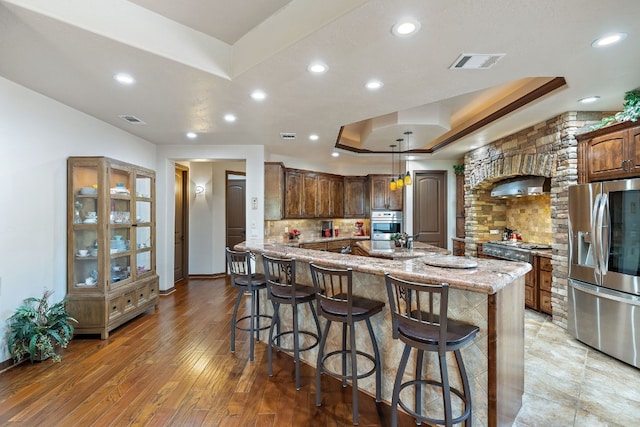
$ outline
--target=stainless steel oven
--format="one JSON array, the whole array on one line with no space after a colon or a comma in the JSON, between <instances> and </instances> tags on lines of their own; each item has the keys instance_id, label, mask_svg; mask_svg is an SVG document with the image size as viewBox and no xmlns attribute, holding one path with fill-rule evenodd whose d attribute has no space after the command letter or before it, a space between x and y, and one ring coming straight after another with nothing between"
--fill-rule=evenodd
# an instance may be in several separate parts
<instances>
[{"instance_id":1,"label":"stainless steel oven","mask_svg":"<svg viewBox=\"0 0 640 427\"><path fill-rule=\"evenodd\" d=\"M578 185L569 187L569 252L568 331L578 339L633 366L640 367L640 178Z\"/></svg>"},{"instance_id":2,"label":"stainless steel oven","mask_svg":"<svg viewBox=\"0 0 640 427\"><path fill-rule=\"evenodd\" d=\"M402 232L402 211L373 211L371 214L371 240L384 240L388 241L391 240L391 235Z\"/></svg>"}]
</instances>

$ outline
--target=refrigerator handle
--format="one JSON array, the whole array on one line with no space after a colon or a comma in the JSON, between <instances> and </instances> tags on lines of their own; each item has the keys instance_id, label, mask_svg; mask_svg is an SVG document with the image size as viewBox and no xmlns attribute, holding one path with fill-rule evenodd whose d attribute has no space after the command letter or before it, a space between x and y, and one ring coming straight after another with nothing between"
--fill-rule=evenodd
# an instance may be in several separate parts
<instances>
[{"instance_id":1,"label":"refrigerator handle","mask_svg":"<svg viewBox=\"0 0 640 427\"><path fill-rule=\"evenodd\" d=\"M601 236L599 232L600 219L599 214L600 210L599 209L601 201L601 194L597 194L594 201L591 218L591 232L592 246L594 250L594 259L595 263L594 274L594 280L597 285L601 285L600 275L601 269L601 257L600 250L601 246L600 244Z\"/></svg>"},{"instance_id":2,"label":"refrigerator handle","mask_svg":"<svg viewBox=\"0 0 640 427\"><path fill-rule=\"evenodd\" d=\"M610 249L610 236L611 232L610 223L609 205L608 194L604 193L601 198L599 215L601 224L600 227L600 238L599 245L600 243L601 266L601 275L604 276L608 270L608 264Z\"/></svg>"}]
</instances>

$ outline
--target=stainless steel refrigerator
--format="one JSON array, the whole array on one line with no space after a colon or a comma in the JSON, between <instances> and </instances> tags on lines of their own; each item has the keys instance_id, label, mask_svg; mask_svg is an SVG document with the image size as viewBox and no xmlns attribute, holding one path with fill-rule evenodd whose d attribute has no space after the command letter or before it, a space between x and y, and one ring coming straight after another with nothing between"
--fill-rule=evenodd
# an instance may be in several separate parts
<instances>
[{"instance_id":1,"label":"stainless steel refrigerator","mask_svg":"<svg viewBox=\"0 0 640 427\"><path fill-rule=\"evenodd\" d=\"M578 185L569 187L569 269L568 296L568 331L579 340L633 366L640 367L640 178Z\"/></svg>"}]
</instances>

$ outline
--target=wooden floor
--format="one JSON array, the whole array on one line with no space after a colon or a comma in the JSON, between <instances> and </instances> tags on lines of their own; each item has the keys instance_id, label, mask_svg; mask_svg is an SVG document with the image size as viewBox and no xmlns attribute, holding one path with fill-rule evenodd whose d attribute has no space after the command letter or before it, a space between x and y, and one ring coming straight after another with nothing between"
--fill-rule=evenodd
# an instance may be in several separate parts
<instances>
[{"instance_id":1,"label":"wooden floor","mask_svg":"<svg viewBox=\"0 0 640 427\"><path fill-rule=\"evenodd\" d=\"M248 362L248 335L238 330L236 354L230 353L230 319L236 293L224 279L194 280L178 285L176 293L161 297L158 310L141 316L112 332L108 340L101 340L97 337L76 337L63 353L62 362L24 363L0 374L0 426L307 426L352 426L351 387L342 388L337 380L323 376L323 406L315 407L315 369L303 364L301 391L295 391L293 362L289 355L278 353L274 359L274 377L267 375L266 345L262 342L256 346L255 363ZM360 426L389 426L390 410L387 404L376 404L373 397L360 393ZM413 419L401 414L400 426L415 426Z\"/></svg>"}]
</instances>

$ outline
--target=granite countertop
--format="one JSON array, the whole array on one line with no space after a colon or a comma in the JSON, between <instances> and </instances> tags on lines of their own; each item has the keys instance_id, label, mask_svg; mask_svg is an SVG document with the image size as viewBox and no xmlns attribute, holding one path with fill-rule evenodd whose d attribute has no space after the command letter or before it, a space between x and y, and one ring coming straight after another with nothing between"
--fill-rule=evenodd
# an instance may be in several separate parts
<instances>
[{"instance_id":1,"label":"granite countertop","mask_svg":"<svg viewBox=\"0 0 640 427\"><path fill-rule=\"evenodd\" d=\"M428 255L436 254L447 255L451 253L448 250L435 246L420 242L413 242L413 249L401 248L392 247L393 243L388 241L389 247L387 248L372 248L372 244L371 240L357 241L355 245L357 245L369 254L369 256L390 259L406 259L417 258ZM388 242L379 242L383 244Z\"/></svg>"},{"instance_id":2,"label":"granite countertop","mask_svg":"<svg viewBox=\"0 0 640 427\"><path fill-rule=\"evenodd\" d=\"M487 294L494 294L531 270L531 265L528 263L476 258L465 258L477 262L477 266L473 268L457 268L437 267L425 264L424 259L428 257L452 257L433 252L423 257L407 259L386 259L374 257L367 257L297 248L285 244L266 242L262 240L250 240L239 244L234 247L238 250L248 250L277 257L288 258L294 258L303 262L314 262L320 265L336 268L352 268L354 272L358 272L383 276L386 271L397 277L424 283L438 283L447 282L452 287ZM466 257L454 257L462 260Z\"/></svg>"},{"instance_id":3,"label":"granite countertop","mask_svg":"<svg viewBox=\"0 0 640 427\"><path fill-rule=\"evenodd\" d=\"M370 236L351 236L347 235L335 237L309 237L303 234L302 236L297 239L286 239L283 237L279 237L267 238L268 242L283 244L289 246L296 247L301 244L310 243L317 243L333 241L356 240L361 240L366 241L370 240Z\"/></svg>"}]
</instances>

